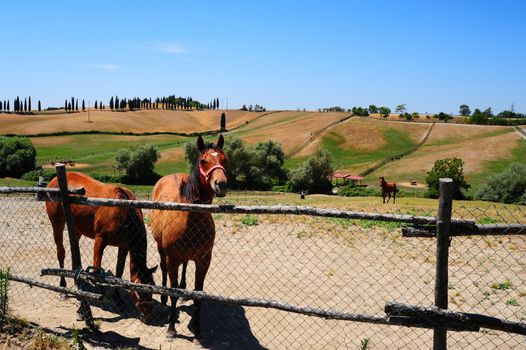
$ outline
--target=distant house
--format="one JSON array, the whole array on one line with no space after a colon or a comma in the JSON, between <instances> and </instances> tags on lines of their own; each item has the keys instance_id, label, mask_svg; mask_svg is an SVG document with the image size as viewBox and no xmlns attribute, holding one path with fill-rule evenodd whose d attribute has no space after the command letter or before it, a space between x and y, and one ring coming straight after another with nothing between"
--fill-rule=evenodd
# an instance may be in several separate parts
<instances>
[{"instance_id":1,"label":"distant house","mask_svg":"<svg viewBox=\"0 0 526 350\"><path fill-rule=\"evenodd\" d=\"M352 183L357 186L362 186L362 179L363 181L364 177L356 175L353 175L349 173L341 172L334 172L331 176L331 180L335 180L337 185L338 184L340 179L342 179L343 184L346 185L350 183Z\"/></svg>"}]
</instances>

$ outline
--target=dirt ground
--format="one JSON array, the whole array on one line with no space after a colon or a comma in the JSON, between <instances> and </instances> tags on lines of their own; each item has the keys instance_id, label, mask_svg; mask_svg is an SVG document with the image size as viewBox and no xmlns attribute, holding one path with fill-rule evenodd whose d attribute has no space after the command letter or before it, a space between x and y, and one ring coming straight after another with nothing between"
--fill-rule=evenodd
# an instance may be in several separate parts
<instances>
[{"instance_id":1,"label":"dirt ground","mask_svg":"<svg viewBox=\"0 0 526 350\"><path fill-rule=\"evenodd\" d=\"M212 263L205 284L205 291L218 295L271 299L298 305L383 316L384 303L391 301L430 306L434 301L435 243L431 238L402 238L399 227L369 225L365 222L297 216L259 215L253 220L245 220L243 215L215 214L217 234ZM155 318L151 325L143 325L132 305L119 312L112 303L91 306L100 333L95 334L82 330L85 342L90 348L193 349L357 349L363 339L368 339L373 349L414 349L431 348L432 330L330 320L294 314L271 309L244 307L204 302L202 313L202 341L198 345L188 327L193 308L191 300L178 303L180 318L176 326L178 337L173 342L165 339L169 308L160 304L156 295L154 308ZM476 312L519 321L526 317L526 240L522 237L455 238L451 244L450 254L449 309ZM43 203L11 196L2 196L0 200L0 268L11 267L11 273L37 279L52 284L58 284L58 278L40 276L40 269L47 267L57 267L56 251ZM57 293L12 282L10 293L11 314L27 319L54 332L68 334L73 327L81 329L85 326L74 318L78 302L72 298L62 301ZM525 349L524 337L493 331L478 333L449 333L449 349ZM81 247L84 268L91 264L93 240L82 238ZM108 246L103 259L103 267L114 272L117 249ZM159 262L153 239L148 240L148 266L154 266ZM189 264L189 287L193 286L193 264ZM158 270L154 279L158 285L161 279ZM66 266L72 266L67 252ZM130 304L125 292L120 295Z\"/></svg>"}]
</instances>

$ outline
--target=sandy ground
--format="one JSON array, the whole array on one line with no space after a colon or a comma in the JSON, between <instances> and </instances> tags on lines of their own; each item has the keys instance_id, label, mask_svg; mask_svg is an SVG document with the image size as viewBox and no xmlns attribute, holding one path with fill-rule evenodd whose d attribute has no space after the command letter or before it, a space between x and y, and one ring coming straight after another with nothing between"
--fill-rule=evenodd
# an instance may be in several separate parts
<instances>
[{"instance_id":1,"label":"sandy ground","mask_svg":"<svg viewBox=\"0 0 526 350\"><path fill-rule=\"evenodd\" d=\"M399 229L391 230L338 220L297 216L257 216L257 226L242 225L242 215L216 214L215 218L217 234L213 260L204 288L211 294L265 298L333 310L382 315L385 302L395 301L424 305L433 304L434 266L435 241L431 239L402 237ZM413 349L432 348L432 331L419 329L329 320L293 314L275 310L206 303L203 307L203 341L198 345L188 327L192 310L191 301L179 303L180 321L176 326L179 338L167 343L165 336L168 309L156 301L154 323L148 326L141 323L132 307L118 312L112 304L93 305L92 310L101 331L99 335L84 333L84 339L91 348L122 346L147 349L248 349L357 349L363 339L369 339L372 349ZM449 309L481 313L520 321L526 313L526 241L524 237L454 238L450 251L450 278ZM40 270L45 267L57 267L55 247L43 203L11 196L0 197L0 267L11 266L11 272L58 285L57 277L40 277ZM56 332L68 332L74 327L83 328L83 323L75 321L76 299L61 300L56 293L13 282L10 291L11 312ZM449 349L524 349L524 337L491 331L481 333L449 333ZM84 267L91 264L93 241L84 238L80 241ZM116 248L107 247L102 266L114 271ZM156 265L159 258L151 238L148 244L148 266ZM494 289L491 284L512 281L506 290ZM193 285L193 265L189 264L189 286ZM156 275L156 283L160 281L159 270ZM66 267L71 264L67 253Z\"/></svg>"}]
</instances>

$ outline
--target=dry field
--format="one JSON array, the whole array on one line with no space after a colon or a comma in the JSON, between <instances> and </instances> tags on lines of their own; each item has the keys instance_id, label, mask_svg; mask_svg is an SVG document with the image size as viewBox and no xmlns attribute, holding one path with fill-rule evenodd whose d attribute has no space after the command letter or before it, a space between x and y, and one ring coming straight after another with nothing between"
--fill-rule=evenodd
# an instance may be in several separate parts
<instances>
[{"instance_id":1,"label":"dry field","mask_svg":"<svg viewBox=\"0 0 526 350\"><path fill-rule=\"evenodd\" d=\"M213 260L204 288L211 294L265 298L334 310L382 315L384 303L391 300L422 305L432 305L435 267L434 262L434 240L422 238L403 238L398 227L369 225L365 222L295 216L257 215L257 225L248 226L241 215L215 214L217 234ZM209 349L357 349L363 339L368 339L374 349L415 349L430 348L432 341L432 331L419 329L326 320L272 310L204 303L202 347ZM456 238L451 242L449 303L451 309L481 313L517 320L523 318L526 302L526 239L517 237ZM40 268L57 266L50 225L40 202L11 196L0 198L0 243L4 252L0 257L0 267L11 266L14 273L58 285L58 278L40 276ZM187 326L192 310L190 301L180 302L180 323L175 325L180 337L169 343L164 339L168 310L156 301L154 309L157 316L152 325L146 326L139 321L132 307L117 312L111 303L94 306L92 310L101 331L100 335L84 334L84 341L93 346L118 346L151 349L198 349ZM13 282L10 295L12 313L60 333L84 324L75 320L76 300L61 301L57 294ZM523 338L499 332L488 331L480 333L449 333L449 349L516 349L523 345ZM84 238L80 241L84 267L91 264L93 241ZM104 253L103 267L114 270L116 249L109 246ZM157 249L150 238L148 245L148 266L158 263ZM502 291L491 286L508 281L510 286ZM189 264L189 286L193 284L193 264ZM354 206L362 199L347 199L349 208ZM382 206L383 210L399 211L398 206ZM66 267L71 264L67 253ZM320 201L317 196L307 200ZM159 270L155 281L160 282Z\"/></svg>"},{"instance_id":2,"label":"dry field","mask_svg":"<svg viewBox=\"0 0 526 350\"><path fill-rule=\"evenodd\" d=\"M353 150L363 152L373 152L387 145L383 132L387 128L405 132L416 143L421 142L430 126L426 124L385 122L385 121L356 117L339 124L333 126L324 131L316 141L312 143L299 154L301 156L312 154L321 144L323 137L332 134L345 140L341 147L345 149Z\"/></svg>"},{"instance_id":3,"label":"dry field","mask_svg":"<svg viewBox=\"0 0 526 350\"><path fill-rule=\"evenodd\" d=\"M148 132L179 132L183 133L202 132L212 130L218 130L220 125L220 117L222 110L189 111L144 110L129 112L96 111L92 110L90 114L90 122L88 122L88 112L65 114L29 115L2 114L0 120L0 129L2 134L26 134L49 133L67 131L88 131L93 130L102 131L143 133ZM259 113L236 110L229 110L227 114L227 128L236 128L264 113Z\"/></svg>"},{"instance_id":4,"label":"dry field","mask_svg":"<svg viewBox=\"0 0 526 350\"><path fill-rule=\"evenodd\" d=\"M349 115L346 113L328 113L289 111L270 114L256 120L252 123L235 131L233 134L238 137L251 144L272 140L276 141L282 144L283 149L286 154L294 150L310 138L317 131L325 127L329 124L344 118Z\"/></svg>"},{"instance_id":5,"label":"dry field","mask_svg":"<svg viewBox=\"0 0 526 350\"><path fill-rule=\"evenodd\" d=\"M395 162L389 163L371 175L384 175L399 181L417 180L422 183L427 172L431 170L436 160L448 157L456 157L461 159L465 162L464 173L467 177L484 171L487 163L495 160L512 158L512 151L518 146L519 136L509 127L496 126L492 127L471 125L436 124L426 143L414 153Z\"/></svg>"}]
</instances>

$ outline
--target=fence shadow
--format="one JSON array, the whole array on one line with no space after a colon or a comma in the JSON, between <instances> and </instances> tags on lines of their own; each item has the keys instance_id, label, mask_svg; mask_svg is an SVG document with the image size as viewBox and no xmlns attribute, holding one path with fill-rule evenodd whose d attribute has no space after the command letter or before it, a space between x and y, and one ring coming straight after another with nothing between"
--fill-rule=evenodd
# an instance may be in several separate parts
<instances>
[{"instance_id":1,"label":"fence shadow","mask_svg":"<svg viewBox=\"0 0 526 350\"><path fill-rule=\"evenodd\" d=\"M244 308L238 305L230 305L208 302L203 302L201 311L202 335L201 345L206 348L212 350L241 349L265 349L251 331L250 323L246 317Z\"/></svg>"}]
</instances>

